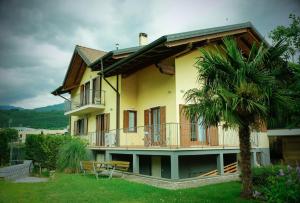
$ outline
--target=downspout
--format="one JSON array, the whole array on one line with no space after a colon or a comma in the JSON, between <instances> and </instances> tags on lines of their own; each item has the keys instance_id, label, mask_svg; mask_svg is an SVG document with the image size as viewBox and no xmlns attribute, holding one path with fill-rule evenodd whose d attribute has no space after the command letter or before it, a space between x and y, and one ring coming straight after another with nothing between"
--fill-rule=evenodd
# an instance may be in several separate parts
<instances>
[{"instance_id":1,"label":"downspout","mask_svg":"<svg viewBox=\"0 0 300 203\"><path fill-rule=\"evenodd\" d=\"M68 116L69 120L68 118L69 122L69 127L68 132L71 136L71 125L72 125L71 121L71 117L69 114ZM58 95L58 96L70 102L71 103L71 100L70 100L63 96L59 94ZM70 104L70 105L71 105L72 104Z\"/></svg>"},{"instance_id":2,"label":"downspout","mask_svg":"<svg viewBox=\"0 0 300 203\"><path fill-rule=\"evenodd\" d=\"M120 122L120 101L119 84L119 77L117 74L116 83L116 88L105 78L103 68L103 62L101 58L101 77L116 93L116 143L117 141L116 145L119 146L119 138Z\"/></svg>"}]
</instances>

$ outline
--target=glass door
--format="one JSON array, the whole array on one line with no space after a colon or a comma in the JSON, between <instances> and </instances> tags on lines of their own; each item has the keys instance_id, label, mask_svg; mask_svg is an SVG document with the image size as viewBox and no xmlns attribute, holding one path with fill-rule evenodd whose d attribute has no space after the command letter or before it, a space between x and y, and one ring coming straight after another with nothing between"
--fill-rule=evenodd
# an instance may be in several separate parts
<instances>
[{"instance_id":1,"label":"glass door","mask_svg":"<svg viewBox=\"0 0 300 203\"><path fill-rule=\"evenodd\" d=\"M159 145L160 143L160 123L161 125L160 118L160 108L155 108L151 109L151 116L152 120L151 118L152 132L152 144L155 145Z\"/></svg>"}]
</instances>

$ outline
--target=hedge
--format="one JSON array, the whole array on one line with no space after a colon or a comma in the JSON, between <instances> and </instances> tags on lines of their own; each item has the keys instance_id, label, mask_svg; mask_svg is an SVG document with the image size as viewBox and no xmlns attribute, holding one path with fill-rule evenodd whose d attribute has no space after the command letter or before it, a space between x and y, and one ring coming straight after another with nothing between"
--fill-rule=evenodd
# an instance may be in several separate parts
<instances>
[{"instance_id":1,"label":"hedge","mask_svg":"<svg viewBox=\"0 0 300 203\"><path fill-rule=\"evenodd\" d=\"M25 143L26 159L33 160L33 162L36 162L40 163L42 168L46 168L50 170L56 169L56 165L58 157L58 154L61 146L71 140L71 136L53 135L28 135L27 134Z\"/></svg>"}]
</instances>

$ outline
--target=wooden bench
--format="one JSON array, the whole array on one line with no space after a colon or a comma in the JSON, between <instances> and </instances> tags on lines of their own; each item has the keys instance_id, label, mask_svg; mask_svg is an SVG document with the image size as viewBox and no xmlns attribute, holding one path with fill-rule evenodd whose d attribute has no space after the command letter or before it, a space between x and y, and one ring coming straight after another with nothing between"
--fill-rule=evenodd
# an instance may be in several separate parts
<instances>
[{"instance_id":1,"label":"wooden bench","mask_svg":"<svg viewBox=\"0 0 300 203\"><path fill-rule=\"evenodd\" d=\"M80 162L81 172L82 170L84 174L90 173L88 174L94 174L98 180L98 178L99 174L102 174L105 170L108 174L110 180L111 179L114 171L122 171L124 176L124 172L128 171L130 164L130 162L122 161L112 161L102 162L86 161L82 161Z\"/></svg>"},{"instance_id":2,"label":"wooden bench","mask_svg":"<svg viewBox=\"0 0 300 203\"><path fill-rule=\"evenodd\" d=\"M98 180L98 174L97 174L95 166L93 161L80 161L80 165L81 171L85 174L83 175L90 174L94 174Z\"/></svg>"}]
</instances>

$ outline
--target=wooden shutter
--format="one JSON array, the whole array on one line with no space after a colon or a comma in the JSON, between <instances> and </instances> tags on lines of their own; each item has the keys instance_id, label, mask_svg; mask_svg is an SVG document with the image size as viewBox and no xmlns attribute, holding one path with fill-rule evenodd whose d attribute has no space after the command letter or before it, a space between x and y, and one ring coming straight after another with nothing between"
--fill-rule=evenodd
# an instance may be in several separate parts
<instances>
[{"instance_id":1,"label":"wooden shutter","mask_svg":"<svg viewBox=\"0 0 300 203\"><path fill-rule=\"evenodd\" d=\"M219 145L218 134L218 127L216 126L209 126L211 127L207 128L207 135L210 146L217 146Z\"/></svg>"},{"instance_id":2,"label":"wooden shutter","mask_svg":"<svg viewBox=\"0 0 300 203\"><path fill-rule=\"evenodd\" d=\"M161 107L160 108L160 144L162 145L166 145L166 108L167 107L163 106Z\"/></svg>"},{"instance_id":3,"label":"wooden shutter","mask_svg":"<svg viewBox=\"0 0 300 203\"><path fill-rule=\"evenodd\" d=\"M74 121L74 124L73 135L77 135L77 121Z\"/></svg>"},{"instance_id":4,"label":"wooden shutter","mask_svg":"<svg viewBox=\"0 0 300 203\"><path fill-rule=\"evenodd\" d=\"M104 132L108 133L110 130L110 115L111 114L107 113L104 115Z\"/></svg>"},{"instance_id":5,"label":"wooden shutter","mask_svg":"<svg viewBox=\"0 0 300 203\"><path fill-rule=\"evenodd\" d=\"M82 106L84 103L84 85L81 85L80 88L80 105Z\"/></svg>"},{"instance_id":6,"label":"wooden shutter","mask_svg":"<svg viewBox=\"0 0 300 203\"><path fill-rule=\"evenodd\" d=\"M85 104L90 104L90 82L87 82L85 85Z\"/></svg>"},{"instance_id":7,"label":"wooden shutter","mask_svg":"<svg viewBox=\"0 0 300 203\"><path fill-rule=\"evenodd\" d=\"M123 132L126 132L124 133L128 132L129 124L129 112L126 110L124 110L123 113Z\"/></svg>"},{"instance_id":8,"label":"wooden shutter","mask_svg":"<svg viewBox=\"0 0 300 203\"><path fill-rule=\"evenodd\" d=\"M185 113L183 109L184 107L184 105L179 105L180 123L179 122L180 128L180 145L185 147L190 145L190 124L191 122L189 118Z\"/></svg>"},{"instance_id":9,"label":"wooden shutter","mask_svg":"<svg viewBox=\"0 0 300 203\"><path fill-rule=\"evenodd\" d=\"M88 118L84 118L84 134L87 135L88 133Z\"/></svg>"},{"instance_id":10,"label":"wooden shutter","mask_svg":"<svg viewBox=\"0 0 300 203\"><path fill-rule=\"evenodd\" d=\"M145 110L144 111L144 144L145 146L149 146L150 144L151 137L150 132L151 134L149 125L150 123L150 111L151 110L147 109Z\"/></svg>"}]
</instances>

